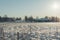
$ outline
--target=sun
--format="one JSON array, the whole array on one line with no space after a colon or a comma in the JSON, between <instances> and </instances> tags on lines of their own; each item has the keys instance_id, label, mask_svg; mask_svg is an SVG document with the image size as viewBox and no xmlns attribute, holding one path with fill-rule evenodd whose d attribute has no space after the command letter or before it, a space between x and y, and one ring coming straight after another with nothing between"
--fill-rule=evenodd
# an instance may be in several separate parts
<instances>
[{"instance_id":1,"label":"sun","mask_svg":"<svg viewBox=\"0 0 60 40\"><path fill-rule=\"evenodd\" d=\"M54 9L58 9L59 5L58 7L58 2L57 4L56 2L52 4L52 8Z\"/></svg>"},{"instance_id":2,"label":"sun","mask_svg":"<svg viewBox=\"0 0 60 40\"><path fill-rule=\"evenodd\" d=\"M58 8L58 4L54 4L53 7L53 8L57 9Z\"/></svg>"}]
</instances>

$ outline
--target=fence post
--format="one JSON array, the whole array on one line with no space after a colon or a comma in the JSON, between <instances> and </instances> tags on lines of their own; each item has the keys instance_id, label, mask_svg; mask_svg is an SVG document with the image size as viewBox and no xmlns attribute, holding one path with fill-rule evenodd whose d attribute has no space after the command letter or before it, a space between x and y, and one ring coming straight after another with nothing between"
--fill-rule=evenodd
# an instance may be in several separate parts
<instances>
[{"instance_id":1,"label":"fence post","mask_svg":"<svg viewBox=\"0 0 60 40\"><path fill-rule=\"evenodd\" d=\"M17 40L19 40L19 32L17 32Z\"/></svg>"}]
</instances>

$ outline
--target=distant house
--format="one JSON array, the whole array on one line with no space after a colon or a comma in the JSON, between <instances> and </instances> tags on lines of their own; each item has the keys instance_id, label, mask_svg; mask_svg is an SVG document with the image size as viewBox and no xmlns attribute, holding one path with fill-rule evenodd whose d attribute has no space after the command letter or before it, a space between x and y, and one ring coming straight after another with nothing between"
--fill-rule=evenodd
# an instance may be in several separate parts
<instances>
[{"instance_id":1,"label":"distant house","mask_svg":"<svg viewBox=\"0 0 60 40\"><path fill-rule=\"evenodd\" d=\"M41 18L39 19L35 19L35 22L49 22L49 19L45 18Z\"/></svg>"},{"instance_id":2,"label":"distant house","mask_svg":"<svg viewBox=\"0 0 60 40\"><path fill-rule=\"evenodd\" d=\"M45 22L49 22L49 19L45 18L41 18L40 21Z\"/></svg>"},{"instance_id":3,"label":"distant house","mask_svg":"<svg viewBox=\"0 0 60 40\"><path fill-rule=\"evenodd\" d=\"M15 22L20 23L18 22L22 22L22 20L15 20Z\"/></svg>"}]
</instances>

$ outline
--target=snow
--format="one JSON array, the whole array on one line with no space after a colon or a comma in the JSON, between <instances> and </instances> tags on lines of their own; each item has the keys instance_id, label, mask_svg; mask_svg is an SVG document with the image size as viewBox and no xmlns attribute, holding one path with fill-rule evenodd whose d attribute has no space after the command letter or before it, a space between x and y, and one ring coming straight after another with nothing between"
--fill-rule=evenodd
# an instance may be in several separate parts
<instances>
[{"instance_id":1,"label":"snow","mask_svg":"<svg viewBox=\"0 0 60 40\"><path fill-rule=\"evenodd\" d=\"M59 39L60 38L60 23L0 23L0 29L3 28L4 31L3 32L4 32L4 36L2 35L4 37L5 40L17 40L17 35L19 35L19 40L23 40L24 38L25 40L30 40L31 39L31 40L42 40L43 39L43 40L51 39L51 40L57 40L57 38ZM19 32L19 34L16 33ZM0 32L2 34L1 31ZM57 32L59 32L57 33ZM59 35L59 36L58 35ZM58 36L58 37L57 36Z\"/></svg>"}]
</instances>

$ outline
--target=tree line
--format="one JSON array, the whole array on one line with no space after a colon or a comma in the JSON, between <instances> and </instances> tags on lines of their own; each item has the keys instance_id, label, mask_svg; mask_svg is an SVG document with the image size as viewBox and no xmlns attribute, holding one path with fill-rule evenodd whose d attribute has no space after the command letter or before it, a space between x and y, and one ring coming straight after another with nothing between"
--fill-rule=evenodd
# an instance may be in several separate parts
<instances>
[{"instance_id":1,"label":"tree line","mask_svg":"<svg viewBox=\"0 0 60 40\"><path fill-rule=\"evenodd\" d=\"M9 17L6 15L3 17L0 16L0 22L14 22L18 20L18 21L31 22L60 22L60 18L56 17L50 17L46 16L42 18L37 18L39 17L33 18L34 17L30 16L31 17L25 16L23 20L22 19L20 16L19 18L17 17L18 18Z\"/></svg>"},{"instance_id":2,"label":"tree line","mask_svg":"<svg viewBox=\"0 0 60 40\"><path fill-rule=\"evenodd\" d=\"M25 16L25 21L28 22L60 22L60 18L56 17L51 16L53 17L50 17L46 16L42 18L37 18L39 17L33 18L32 16L30 17Z\"/></svg>"}]
</instances>

